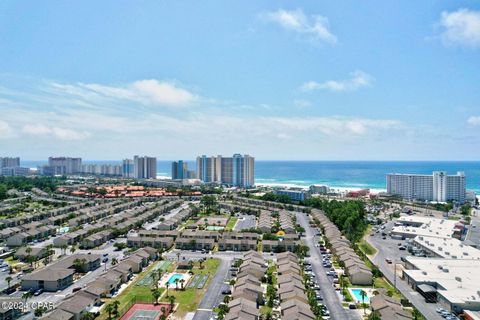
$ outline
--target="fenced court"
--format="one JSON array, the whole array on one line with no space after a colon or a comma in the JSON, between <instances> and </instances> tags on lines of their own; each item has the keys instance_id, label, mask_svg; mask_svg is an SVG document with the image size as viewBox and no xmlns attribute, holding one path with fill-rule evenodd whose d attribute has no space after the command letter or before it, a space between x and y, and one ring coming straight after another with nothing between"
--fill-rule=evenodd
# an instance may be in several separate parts
<instances>
[{"instance_id":1,"label":"fenced court","mask_svg":"<svg viewBox=\"0 0 480 320\"><path fill-rule=\"evenodd\" d=\"M163 315L167 316L170 312L170 304L158 304L158 305L139 303L134 303L129 309L119 320L158 320Z\"/></svg>"},{"instance_id":2,"label":"fenced court","mask_svg":"<svg viewBox=\"0 0 480 320\"><path fill-rule=\"evenodd\" d=\"M208 275L202 274L198 275L195 275L193 279L190 282L188 286L188 288L201 289L204 287L208 279Z\"/></svg>"},{"instance_id":3,"label":"fenced court","mask_svg":"<svg viewBox=\"0 0 480 320\"><path fill-rule=\"evenodd\" d=\"M153 273L160 269L163 271L169 270L168 269L172 263L172 261L166 260L162 260L164 261L159 261L152 269L152 270L136 283L136 285L141 286L149 286L153 284L152 273Z\"/></svg>"}]
</instances>

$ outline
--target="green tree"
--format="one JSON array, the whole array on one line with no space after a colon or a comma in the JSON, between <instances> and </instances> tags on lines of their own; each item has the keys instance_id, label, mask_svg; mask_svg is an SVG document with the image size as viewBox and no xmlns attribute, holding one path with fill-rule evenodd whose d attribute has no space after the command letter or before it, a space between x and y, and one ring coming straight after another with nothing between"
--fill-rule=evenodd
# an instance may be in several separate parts
<instances>
[{"instance_id":1,"label":"green tree","mask_svg":"<svg viewBox=\"0 0 480 320\"><path fill-rule=\"evenodd\" d=\"M112 318L112 314L114 310L114 307L112 303L110 303L105 306L105 310L108 314L108 319L111 320Z\"/></svg>"},{"instance_id":2,"label":"green tree","mask_svg":"<svg viewBox=\"0 0 480 320\"><path fill-rule=\"evenodd\" d=\"M10 276L7 276L5 279L5 280L7 283L8 287L8 291L10 291L10 287L11 281L14 279Z\"/></svg>"},{"instance_id":3,"label":"green tree","mask_svg":"<svg viewBox=\"0 0 480 320\"><path fill-rule=\"evenodd\" d=\"M33 295L34 294L30 291L27 291L23 293L22 296L23 301L24 299L25 304L27 303L28 299L30 299Z\"/></svg>"},{"instance_id":4,"label":"green tree","mask_svg":"<svg viewBox=\"0 0 480 320\"><path fill-rule=\"evenodd\" d=\"M34 316L40 318L44 314L47 309L48 308L41 306L43 307L39 307L34 310Z\"/></svg>"},{"instance_id":5,"label":"green tree","mask_svg":"<svg viewBox=\"0 0 480 320\"><path fill-rule=\"evenodd\" d=\"M0 200L2 200L7 199L8 195L7 193L7 189L5 185L1 184L0 185Z\"/></svg>"},{"instance_id":6,"label":"green tree","mask_svg":"<svg viewBox=\"0 0 480 320\"><path fill-rule=\"evenodd\" d=\"M364 311L364 315L366 314L366 310L365 299L367 297L367 293L363 290L361 290L360 293L360 295L362 299L362 307Z\"/></svg>"},{"instance_id":7,"label":"green tree","mask_svg":"<svg viewBox=\"0 0 480 320\"><path fill-rule=\"evenodd\" d=\"M116 300L112 302L113 306L113 315L116 317L120 316L119 315L119 311L120 301Z\"/></svg>"},{"instance_id":8,"label":"green tree","mask_svg":"<svg viewBox=\"0 0 480 320\"><path fill-rule=\"evenodd\" d=\"M176 298L175 296L170 296L168 297L169 301L171 310L173 310Z\"/></svg>"},{"instance_id":9,"label":"green tree","mask_svg":"<svg viewBox=\"0 0 480 320\"><path fill-rule=\"evenodd\" d=\"M151 290L154 302L154 305L157 305L158 303L158 299L160 298L161 294L161 290L157 288L152 288Z\"/></svg>"}]
</instances>

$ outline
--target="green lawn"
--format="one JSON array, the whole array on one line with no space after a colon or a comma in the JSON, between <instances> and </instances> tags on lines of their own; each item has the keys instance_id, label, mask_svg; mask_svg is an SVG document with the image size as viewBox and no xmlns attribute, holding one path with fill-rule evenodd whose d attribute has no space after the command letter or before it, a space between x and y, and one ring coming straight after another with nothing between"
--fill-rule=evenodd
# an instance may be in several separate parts
<instances>
[{"instance_id":1,"label":"green lawn","mask_svg":"<svg viewBox=\"0 0 480 320\"><path fill-rule=\"evenodd\" d=\"M226 226L226 231L232 231L235 225L238 220L238 218L236 217L231 217L228 221L227 225Z\"/></svg>"},{"instance_id":2,"label":"green lawn","mask_svg":"<svg viewBox=\"0 0 480 320\"><path fill-rule=\"evenodd\" d=\"M366 241L366 237L372 232L372 225L368 225L367 229L366 229L363 237L358 244L358 248L367 255L371 256L374 255L378 251Z\"/></svg>"},{"instance_id":3,"label":"green lawn","mask_svg":"<svg viewBox=\"0 0 480 320\"><path fill-rule=\"evenodd\" d=\"M209 259L203 264L204 268L200 269L197 262L192 270L194 274L208 274L209 276L208 280L205 286L201 289L186 289L182 291L180 290L176 291L173 287L169 289L169 294L176 297L175 303L179 303L175 316L179 318L183 318L188 312L192 312L196 310L203 296L207 290L210 284L211 280L214 276L220 264L220 259ZM160 301L164 302L169 302L169 301L165 294Z\"/></svg>"}]
</instances>

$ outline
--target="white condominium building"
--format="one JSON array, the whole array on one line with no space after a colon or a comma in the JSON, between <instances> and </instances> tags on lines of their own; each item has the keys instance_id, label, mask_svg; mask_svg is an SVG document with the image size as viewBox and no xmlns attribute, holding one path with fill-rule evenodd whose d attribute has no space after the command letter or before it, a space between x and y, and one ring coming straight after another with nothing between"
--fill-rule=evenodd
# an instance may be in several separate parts
<instances>
[{"instance_id":1,"label":"white condominium building","mask_svg":"<svg viewBox=\"0 0 480 320\"><path fill-rule=\"evenodd\" d=\"M431 175L407 174L387 174L386 180L387 186L387 193L400 196L405 199L412 200L421 200L441 202L452 201L456 201L461 203L465 202L466 194L466 178L464 172L459 172L455 175L449 175L444 171L436 171Z\"/></svg>"},{"instance_id":2,"label":"white condominium building","mask_svg":"<svg viewBox=\"0 0 480 320\"><path fill-rule=\"evenodd\" d=\"M48 161L48 165L41 167L42 174L49 175L65 175L81 173L82 169L82 158L62 157L49 157Z\"/></svg>"},{"instance_id":3,"label":"white condominium building","mask_svg":"<svg viewBox=\"0 0 480 320\"><path fill-rule=\"evenodd\" d=\"M140 157L136 155L133 160L134 164L134 178L139 179L156 179L157 163L156 158L154 157L147 157L149 156Z\"/></svg>"},{"instance_id":4,"label":"white condominium building","mask_svg":"<svg viewBox=\"0 0 480 320\"><path fill-rule=\"evenodd\" d=\"M204 155L197 157L196 163L197 169L197 178L206 183L215 183L233 186L238 186L248 188L254 186L254 157L247 155L234 154L232 157L222 157L221 155L208 157Z\"/></svg>"}]
</instances>

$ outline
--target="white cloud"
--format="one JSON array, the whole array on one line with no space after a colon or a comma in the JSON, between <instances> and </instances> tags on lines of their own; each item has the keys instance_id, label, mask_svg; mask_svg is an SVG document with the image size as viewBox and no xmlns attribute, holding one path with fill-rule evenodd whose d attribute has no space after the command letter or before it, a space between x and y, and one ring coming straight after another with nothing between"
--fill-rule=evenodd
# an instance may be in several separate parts
<instances>
[{"instance_id":1,"label":"white cloud","mask_svg":"<svg viewBox=\"0 0 480 320\"><path fill-rule=\"evenodd\" d=\"M275 23L288 30L294 31L302 35L307 35L313 39L333 43L337 43L337 38L329 29L329 23L328 18L320 15L312 15L308 16L300 9L290 11L281 9L273 12L270 12L264 15L266 19Z\"/></svg>"},{"instance_id":2,"label":"white cloud","mask_svg":"<svg viewBox=\"0 0 480 320\"><path fill-rule=\"evenodd\" d=\"M145 105L172 107L185 107L193 104L200 99L197 95L171 82L163 82L153 79L147 79L133 82L126 85L115 86L92 83L87 84L83 83L79 83L75 85L55 83L50 83L51 88L57 95L64 95L75 96L89 102L96 103L106 101L129 101L138 102Z\"/></svg>"},{"instance_id":3,"label":"white cloud","mask_svg":"<svg viewBox=\"0 0 480 320\"><path fill-rule=\"evenodd\" d=\"M340 80L331 80L320 83L315 81L310 81L305 83L300 87L303 91L326 90L337 92L354 91L363 87L367 87L371 85L374 79L370 74L358 70L352 73L350 79Z\"/></svg>"},{"instance_id":4,"label":"white cloud","mask_svg":"<svg viewBox=\"0 0 480 320\"><path fill-rule=\"evenodd\" d=\"M293 101L295 107L302 109L310 107L313 104L310 101L301 99L297 99Z\"/></svg>"},{"instance_id":5,"label":"white cloud","mask_svg":"<svg viewBox=\"0 0 480 320\"><path fill-rule=\"evenodd\" d=\"M468 123L469 124L473 126L480 126L480 116L473 116L469 117L467 121Z\"/></svg>"},{"instance_id":6,"label":"white cloud","mask_svg":"<svg viewBox=\"0 0 480 320\"><path fill-rule=\"evenodd\" d=\"M13 132L12 128L10 126L7 122L0 120L0 139L4 139L10 137Z\"/></svg>"},{"instance_id":7,"label":"white cloud","mask_svg":"<svg viewBox=\"0 0 480 320\"><path fill-rule=\"evenodd\" d=\"M91 136L89 132L83 131L79 131L58 127L51 127L41 124L27 124L23 126L22 131L27 134L37 136L50 136L56 138L60 140L68 141L75 140L83 140Z\"/></svg>"},{"instance_id":8,"label":"white cloud","mask_svg":"<svg viewBox=\"0 0 480 320\"><path fill-rule=\"evenodd\" d=\"M447 45L462 45L472 47L480 47L480 11L475 11L463 8L456 11L450 12L445 11L441 13L440 25L443 29L441 36L443 43Z\"/></svg>"}]
</instances>

